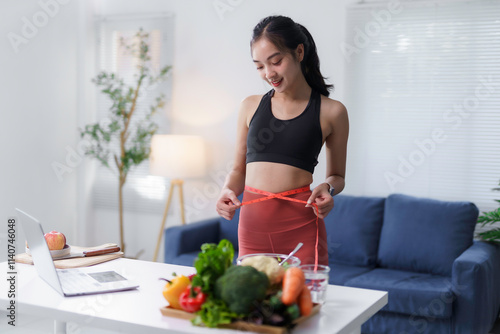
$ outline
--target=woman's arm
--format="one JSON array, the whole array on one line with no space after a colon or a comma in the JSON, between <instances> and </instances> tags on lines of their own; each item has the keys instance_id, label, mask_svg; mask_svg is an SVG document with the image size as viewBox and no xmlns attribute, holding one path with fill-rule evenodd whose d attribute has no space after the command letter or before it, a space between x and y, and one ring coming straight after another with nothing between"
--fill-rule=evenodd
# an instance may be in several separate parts
<instances>
[{"instance_id":1,"label":"woman's arm","mask_svg":"<svg viewBox=\"0 0 500 334\"><path fill-rule=\"evenodd\" d=\"M225 182L218 200L216 204L216 210L220 216L228 220L232 219L236 210L241 204L237 198L244 190L246 173L246 154L247 148L246 144L248 131L248 124L256 109L260 100L260 96L250 96L241 102L237 124L236 150L234 162L232 167L226 178Z\"/></svg>"},{"instance_id":2,"label":"woman's arm","mask_svg":"<svg viewBox=\"0 0 500 334\"><path fill-rule=\"evenodd\" d=\"M334 195L338 194L344 189L345 185L346 161L348 136L349 132L349 124L347 111L344 105L336 101L335 112L332 113L331 122L332 131L325 141L326 146L327 168L325 182L331 184L335 189Z\"/></svg>"},{"instance_id":3,"label":"woman's arm","mask_svg":"<svg viewBox=\"0 0 500 334\"><path fill-rule=\"evenodd\" d=\"M327 135L325 140L327 164L326 177L325 182L317 186L313 191L308 201L310 203L315 203L318 207L317 215L321 218L325 218L333 208L334 202L328 191L329 189L329 184L335 188L334 195L339 193L344 189L345 183L346 158L347 152L347 144L349 129L349 125L347 111L344 105L336 100L324 99L329 102L325 109L325 112L322 117L326 122Z\"/></svg>"}]
</instances>

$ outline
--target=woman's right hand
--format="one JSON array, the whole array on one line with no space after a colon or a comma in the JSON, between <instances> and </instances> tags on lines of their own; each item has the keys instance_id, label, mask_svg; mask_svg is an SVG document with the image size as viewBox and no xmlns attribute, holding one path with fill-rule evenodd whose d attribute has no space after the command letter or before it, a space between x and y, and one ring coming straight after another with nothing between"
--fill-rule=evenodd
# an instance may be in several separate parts
<instances>
[{"instance_id":1,"label":"woman's right hand","mask_svg":"<svg viewBox=\"0 0 500 334\"><path fill-rule=\"evenodd\" d=\"M216 204L216 210L219 215L227 220L231 220L234 216L235 212L241 205L241 204L233 190L227 189L223 189Z\"/></svg>"}]
</instances>

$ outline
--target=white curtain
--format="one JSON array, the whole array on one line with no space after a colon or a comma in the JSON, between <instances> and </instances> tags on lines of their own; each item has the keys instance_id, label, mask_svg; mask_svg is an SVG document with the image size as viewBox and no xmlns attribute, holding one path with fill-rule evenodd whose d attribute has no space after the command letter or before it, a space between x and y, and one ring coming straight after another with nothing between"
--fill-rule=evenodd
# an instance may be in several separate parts
<instances>
[{"instance_id":1,"label":"white curtain","mask_svg":"<svg viewBox=\"0 0 500 334\"><path fill-rule=\"evenodd\" d=\"M347 37L341 47L347 66L347 105L351 123L348 179L355 184L353 191L369 195L386 196L392 192L446 200L466 200L474 202L483 212L499 206L493 199L500 198L500 193L491 190L500 181L500 1L480 1L399 1L355 4L347 8Z\"/></svg>"}]
</instances>

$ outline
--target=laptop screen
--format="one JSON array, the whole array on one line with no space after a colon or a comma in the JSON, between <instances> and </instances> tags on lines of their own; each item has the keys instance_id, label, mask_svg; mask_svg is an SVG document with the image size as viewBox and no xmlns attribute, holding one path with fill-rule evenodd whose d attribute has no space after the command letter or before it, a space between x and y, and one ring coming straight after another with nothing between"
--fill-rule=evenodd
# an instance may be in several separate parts
<instances>
[{"instance_id":1,"label":"laptop screen","mask_svg":"<svg viewBox=\"0 0 500 334\"><path fill-rule=\"evenodd\" d=\"M63 294L62 288L47 244L45 240L43 229L39 221L33 217L19 209L15 209L22 215L20 220L22 228L25 234L33 261L39 276L57 291L61 294Z\"/></svg>"}]
</instances>

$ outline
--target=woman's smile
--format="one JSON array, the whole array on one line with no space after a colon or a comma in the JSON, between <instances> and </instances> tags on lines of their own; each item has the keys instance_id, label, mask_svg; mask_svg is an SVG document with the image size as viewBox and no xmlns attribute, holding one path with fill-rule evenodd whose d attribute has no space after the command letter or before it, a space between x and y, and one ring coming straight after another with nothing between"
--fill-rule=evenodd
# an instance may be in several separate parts
<instances>
[{"instance_id":1,"label":"woman's smile","mask_svg":"<svg viewBox=\"0 0 500 334\"><path fill-rule=\"evenodd\" d=\"M277 87L282 83L283 79L281 79L277 81L270 81L270 82L273 87Z\"/></svg>"}]
</instances>

